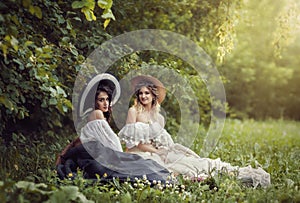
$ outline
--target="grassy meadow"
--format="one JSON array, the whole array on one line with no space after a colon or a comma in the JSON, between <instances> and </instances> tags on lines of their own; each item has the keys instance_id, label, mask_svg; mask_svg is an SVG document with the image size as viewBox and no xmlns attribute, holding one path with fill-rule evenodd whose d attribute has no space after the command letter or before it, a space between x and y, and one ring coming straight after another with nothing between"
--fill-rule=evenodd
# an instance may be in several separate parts
<instances>
[{"instance_id":1,"label":"grassy meadow","mask_svg":"<svg viewBox=\"0 0 300 203\"><path fill-rule=\"evenodd\" d=\"M59 182L55 176L54 170L49 168L40 168L40 172L34 179L27 177L15 179L7 177L0 182L0 202L110 202L185 202L300 202L299 182L300 178L300 123L295 121L275 120L260 121L248 120L243 121L227 119L225 125L222 136L215 151L211 153L210 158L215 158L219 157L224 161L229 162L235 165L243 166L252 165L253 167L260 166L271 174L272 185L265 189L248 187L240 183L234 176L222 175L211 178L198 182L194 182L180 178L176 184L169 184L162 186L159 182L153 188L147 184L147 180L139 180L135 183L120 183L116 180L107 184L92 183L83 179L80 173L75 180L66 180ZM43 153L51 153L46 150L44 152L40 152L39 157ZM201 149L193 149L198 152Z\"/></svg>"}]
</instances>

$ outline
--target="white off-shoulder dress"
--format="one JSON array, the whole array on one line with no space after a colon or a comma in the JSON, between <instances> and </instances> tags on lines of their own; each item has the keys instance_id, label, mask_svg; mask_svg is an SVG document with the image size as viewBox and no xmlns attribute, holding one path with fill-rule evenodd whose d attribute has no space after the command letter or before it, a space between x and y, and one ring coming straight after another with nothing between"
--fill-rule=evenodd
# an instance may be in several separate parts
<instances>
[{"instance_id":1,"label":"white off-shoulder dress","mask_svg":"<svg viewBox=\"0 0 300 203\"><path fill-rule=\"evenodd\" d=\"M139 155L146 159L150 159L154 160L172 172L193 178L199 176L199 174L215 174L219 171L224 170L228 172L238 172L238 178L245 179L251 179L253 186L256 187L259 185L263 187L270 185L270 174L265 171L261 168L243 167L233 166L229 163L223 162L219 159L202 158L190 149L178 143L174 143L169 133L156 122L150 124L139 122L127 124L122 128L118 134L121 141L125 142L128 149L134 149L128 151ZM166 149L166 154L160 154L140 151L136 146L140 143L147 144L151 144L158 149Z\"/></svg>"}]
</instances>

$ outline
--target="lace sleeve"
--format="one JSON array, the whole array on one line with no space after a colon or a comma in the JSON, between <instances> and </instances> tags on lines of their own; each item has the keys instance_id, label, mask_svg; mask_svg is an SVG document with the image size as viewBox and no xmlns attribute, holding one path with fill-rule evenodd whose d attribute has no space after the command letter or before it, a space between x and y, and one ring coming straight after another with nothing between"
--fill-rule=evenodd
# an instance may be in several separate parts
<instances>
[{"instance_id":1,"label":"lace sleeve","mask_svg":"<svg viewBox=\"0 0 300 203\"><path fill-rule=\"evenodd\" d=\"M120 139L126 143L126 147L129 148L131 148L138 145L140 143L147 144L145 143L151 144L153 140L153 136L151 132L148 124L140 123L133 123L129 124L126 124L120 131L118 135L119 135Z\"/></svg>"}]
</instances>

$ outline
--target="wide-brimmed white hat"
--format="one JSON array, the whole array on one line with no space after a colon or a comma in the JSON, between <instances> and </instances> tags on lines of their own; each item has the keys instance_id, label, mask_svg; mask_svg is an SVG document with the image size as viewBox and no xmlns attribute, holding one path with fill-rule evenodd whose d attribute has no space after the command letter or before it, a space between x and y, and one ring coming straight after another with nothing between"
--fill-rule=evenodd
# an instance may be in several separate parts
<instances>
[{"instance_id":1,"label":"wide-brimmed white hat","mask_svg":"<svg viewBox=\"0 0 300 203\"><path fill-rule=\"evenodd\" d=\"M99 87L105 87L109 89L112 93L112 98L111 105L114 105L118 100L120 96L121 92L121 90L120 85L118 81L113 75L106 73L100 73L102 74L95 75L88 83L83 91L81 95L79 106L79 115L81 118L88 114L90 112L94 110L95 96L96 92Z\"/></svg>"}]
</instances>

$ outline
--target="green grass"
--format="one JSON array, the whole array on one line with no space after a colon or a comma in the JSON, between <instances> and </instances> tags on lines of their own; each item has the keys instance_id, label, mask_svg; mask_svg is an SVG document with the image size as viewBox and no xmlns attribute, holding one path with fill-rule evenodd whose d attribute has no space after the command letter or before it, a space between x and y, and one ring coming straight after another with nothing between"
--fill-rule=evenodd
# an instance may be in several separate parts
<instances>
[{"instance_id":1,"label":"green grass","mask_svg":"<svg viewBox=\"0 0 300 203\"><path fill-rule=\"evenodd\" d=\"M265 170L271 174L272 186L265 190L261 189L257 190L247 189L244 190L245 196L243 200L257 201L262 202L276 202L277 200L280 202L299 202L300 200L299 190L300 174L300 167L299 163L300 157L300 123L294 121L272 120L260 122L251 120L244 121L242 122L238 120L227 120L224 128L223 135L220 140L216 151L212 153L212 158L220 157L225 161L229 162L235 165L244 166L248 165L257 166L262 166Z\"/></svg>"},{"instance_id":2,"label":"green grass","mask_svg":"<svg viewBox=\"0 0 300 203\"><path fill-rule=\"evenodd\" d=\"M89 183L80 176L73 181L67 180L58 185L54 174L50 167L46 168L41 167L41 171L38 176L34 178L35 183L28 177L24 177L23 181L19 182L8 177L4 181L0 181L0 202L40 202L44 201L53 202L86 202L89 200L96 202L205 202L300 202L299 182L300 178L300 126L300 122L279 120L259 121L248 120L244 121L234 120L227 119L225 125L222 136L215 151L210 154L210 158L215 158L219 157L224 161L229 162L235 165L243 166L252 165L253 167L260 166L271 174L272 185L267 189L247 187L238 182L234 176L228 176L224 175L209 179L205 182L197 183L181 179L179 180L177 185L163 189L158 186L151 189L143 180L136 184L120 184L117 180L106 185L95 184ZM193 149L197 152L201 149ZM37 156L45 156L43 153ZM33 160L37 157L31 157Z\"/></svg>"}]
</instances>

